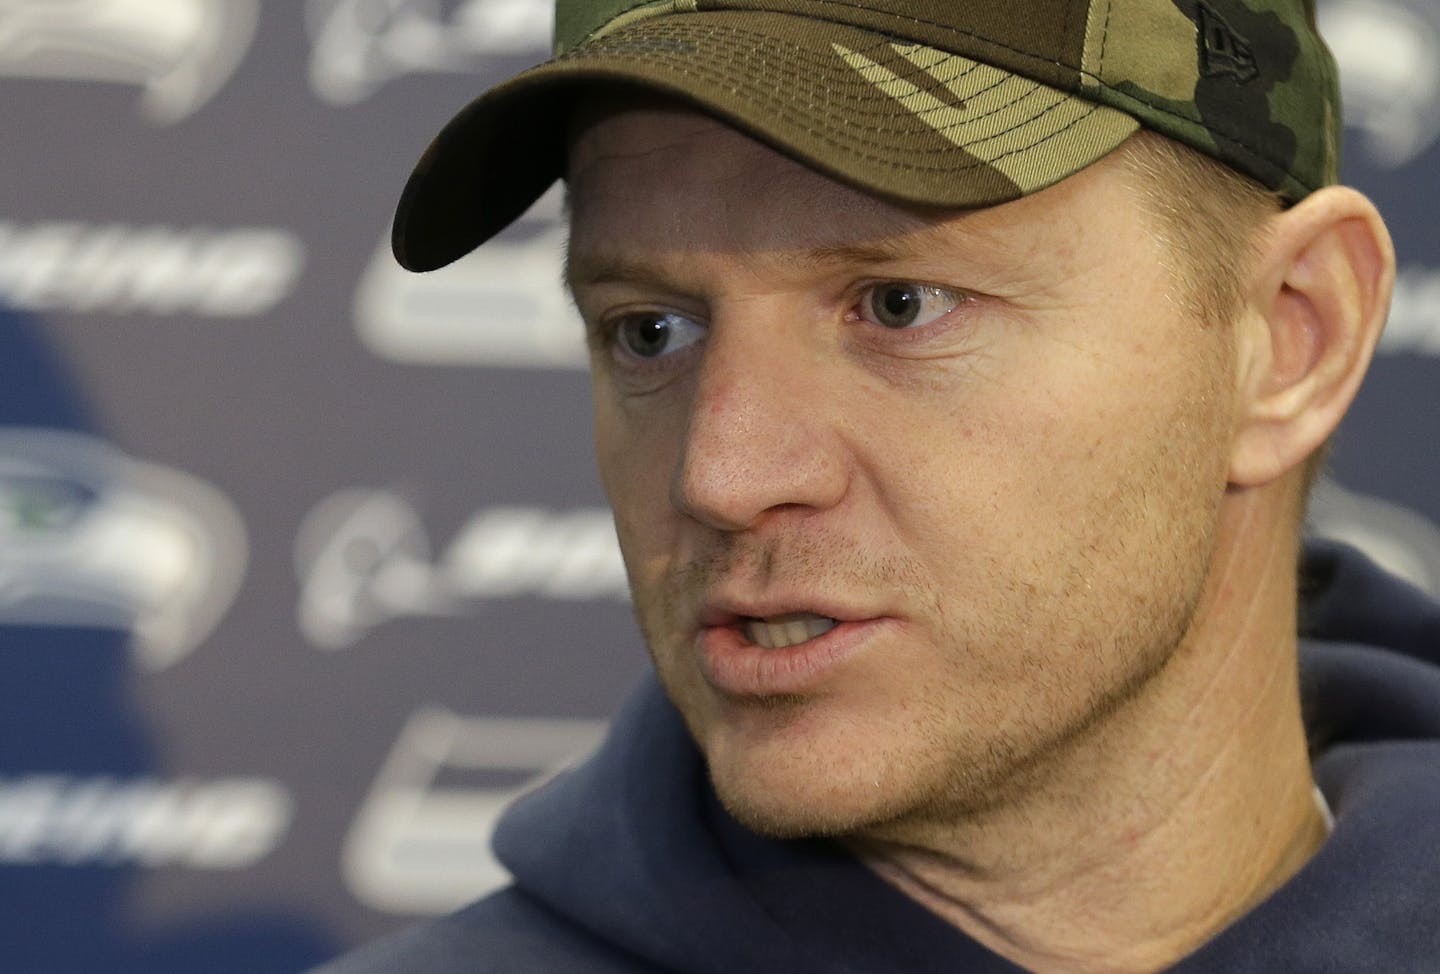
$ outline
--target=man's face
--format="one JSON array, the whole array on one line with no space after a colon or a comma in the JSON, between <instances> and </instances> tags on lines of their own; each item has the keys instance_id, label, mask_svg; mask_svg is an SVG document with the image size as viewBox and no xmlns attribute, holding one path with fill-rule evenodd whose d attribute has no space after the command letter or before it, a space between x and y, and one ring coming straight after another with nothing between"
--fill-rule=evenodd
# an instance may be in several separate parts
<instances>
[{"instance_id":1,"label":"man's face","mask_svg":"<svg viewBox=\"0 0 1440 974\"><path fill-rule=\"evenodd\" d=\"M1122 702L1146 689L1196 623L1227 473L1234 368L1226 330L1191 320L1123 164L1110 160L1025 200L970 214L919 215L835 183L702 116L656 105L603 115L579 128L571 148L571 283L591 337L597 448L642 626L662 682L703 750L720 797L740 820L771 834L844 833L975 811L1005 800L1065 748L1123 711Z\"/></svg>"}]
</instances>

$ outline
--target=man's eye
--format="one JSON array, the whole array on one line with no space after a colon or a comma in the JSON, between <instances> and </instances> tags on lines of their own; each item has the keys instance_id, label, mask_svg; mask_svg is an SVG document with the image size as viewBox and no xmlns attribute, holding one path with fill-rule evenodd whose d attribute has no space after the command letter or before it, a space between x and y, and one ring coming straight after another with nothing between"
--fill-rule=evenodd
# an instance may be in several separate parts
<instances>
[{"instance_id":1,"label":"man's eye","mask_svg":"<svg viewBox=\"0 0 1440 974\"><path fill-rule=\"evenodd\" d=\"M925 325L949 313L965 299L957 292L932 286L903 282L887 282L867 288L861 298L860 314L863 319L891 329L900 329Z\"/></svg>"},{"instance_id":2,"label":"man's eye","mask_svg":"<svg viewBox=\"0 0 1440 974\"><path fill-rule=\"evenodd\" d=\"M615 340L623 354L643 359L652 359L677 352L700 341L704 334L704 327L688 318L674 313L639 313L624 316L615 327Z\"/></svg>"}]
</instances>

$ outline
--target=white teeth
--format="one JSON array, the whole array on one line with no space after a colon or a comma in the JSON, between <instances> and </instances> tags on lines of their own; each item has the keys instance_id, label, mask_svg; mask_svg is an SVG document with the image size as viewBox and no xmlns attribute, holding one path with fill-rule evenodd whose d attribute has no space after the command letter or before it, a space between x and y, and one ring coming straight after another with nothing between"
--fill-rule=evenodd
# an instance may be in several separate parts
<instances>
[{"instance_id":1,"label":"white teeth","mask_svg":"<svg viewBox=\"0 0 1440 974\"><path fill-rule=\"evenodd\" d=\"M785 623L785 628L787 639L787 644L795 644L810 639L807 622L797 620Z\"/></svg>"},{"instance_id":2,"label":"white teeth","mask_svg":"<svg viewBox=\"0 0 1440 974\"><path fill-rule=\"evenodd\" d=\"M779 649L799 644L822 635L837 626L836 620L811 613L802 612L775 617L769 620L753 619L745 623L745 635L754 643L768 649Z\"/></svg>"}]
</instances>

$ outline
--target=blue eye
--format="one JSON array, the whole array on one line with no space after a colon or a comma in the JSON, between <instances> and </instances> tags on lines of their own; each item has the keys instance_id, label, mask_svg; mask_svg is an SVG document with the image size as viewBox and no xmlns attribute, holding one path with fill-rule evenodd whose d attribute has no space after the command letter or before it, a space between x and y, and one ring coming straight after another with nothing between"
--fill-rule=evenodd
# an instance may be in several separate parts
<instances>
[{"instance_id":1,"label":"blue eye","mask_svg":"<svg viewBox=\"0 0 1440 974\"><path fill-rule=\"evenodd\" d=\"M949 313L965 299L961 294L947 289L905 282L888 282L868 287L861 298L861 318L891 329L903 329L927 324Z\"/></svg>"},{"instance_id":2,"label":"blue eye","mask_svg":"<svg viewBox=\"0 0 1440 974\"><path fill-rule=\"evenodd\" d=\"M653 359L672 354L701 340L704 334L703 326L681 315L670 313L637 313L627 315L619 320L614 331L615 341L625 355L643 359Z\"/></svg>"}]
</instances>

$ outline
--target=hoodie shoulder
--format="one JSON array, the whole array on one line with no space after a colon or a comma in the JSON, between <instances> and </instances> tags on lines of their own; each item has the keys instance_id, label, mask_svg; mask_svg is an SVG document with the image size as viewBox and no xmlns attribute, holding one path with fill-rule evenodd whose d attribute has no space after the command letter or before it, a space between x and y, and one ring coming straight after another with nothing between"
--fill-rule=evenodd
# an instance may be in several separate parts
<instances>
[{"instance_id":1,"label":"hoodie shoulder","mask_svg":"<svg viewBox=\"0 0 1440 974\"><path fill-rule=\"evenodd\" d=\"M561 971L576 974L661 974L660 970L631 955L625 954L550 911L518 889L510 888L493 894L452 915L399 932L310 972L314 974L545 974Z\"/></svg>"}]
</instances>

